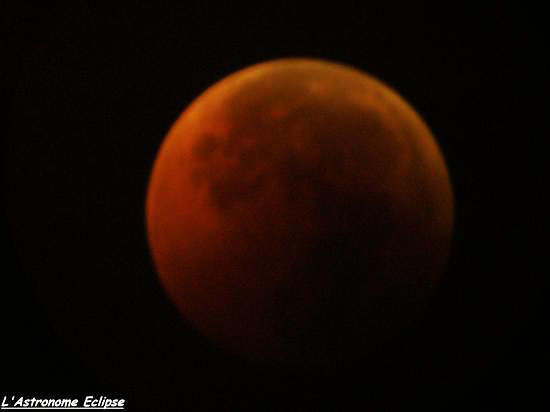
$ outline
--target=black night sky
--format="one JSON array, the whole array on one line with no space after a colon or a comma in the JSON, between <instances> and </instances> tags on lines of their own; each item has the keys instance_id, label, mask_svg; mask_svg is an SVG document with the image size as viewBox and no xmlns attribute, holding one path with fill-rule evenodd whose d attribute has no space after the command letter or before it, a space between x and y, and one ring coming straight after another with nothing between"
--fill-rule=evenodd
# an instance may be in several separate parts
<instances>
[{"instance_id":1,"label":"black night sky","mask_svg":"<svg viewBox=\"0 0 550 412\"><path fill-rule=\"evenodd\" d=\"M8 98L8 118L4 128L4 229L7 255L1 277L0 396L80 397L90 395L127 399L128 410L257 410L295 411L338 410L427 410L463 411L541 410L549 407L548 274L540 263L542 224L538 210L546 187L535 160L543 136L534 120L530 94L536 85L532 56L526 46L534 41L529 14L516 10L442 7L438 8L363 5L351 7L334 3L312 7L266 3L251 8L215 5L205 1L191 7L191 2L132 3L104 8L81 2L16 2L2 6L4 95ZM336 370L296 371L257 367L219 352L185 325L160 288L150 259L144 225L144 202L150 169L162 139L182 110L208 86L230 73L256 62L287 56L318 57L350 64L378 77L401 93L421 114L434 133L447 160L455 193L456 219L452 250L447 270L426 315L413 329L371 358Z\"/></svg>"}]
</instances>

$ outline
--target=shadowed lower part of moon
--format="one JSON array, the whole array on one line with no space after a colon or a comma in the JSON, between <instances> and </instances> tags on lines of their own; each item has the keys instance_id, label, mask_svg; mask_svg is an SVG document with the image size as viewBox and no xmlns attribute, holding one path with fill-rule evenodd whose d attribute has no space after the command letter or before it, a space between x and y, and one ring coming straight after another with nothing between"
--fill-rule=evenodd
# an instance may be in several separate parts
<instances>
[{"instance_id":1,"label":"shadowed lower part of moon","mask_svg":"<svg viewBox=\"0 0 550 412\"><path fill-rule=\"evenodd\" d=\"M337 364L364 353L414 321L436 285L448 253L453 221L452 192L445 162L427 125L400 96L375 78L345 65L310 59L283 59L255 65L230 75L209 88L184 111L166 137L156 159L149 184L146 219L150 245L157 272L165 290L185 319L200 333L225 350L261 363L318 365Z\"/></svg>"}]
</instances>

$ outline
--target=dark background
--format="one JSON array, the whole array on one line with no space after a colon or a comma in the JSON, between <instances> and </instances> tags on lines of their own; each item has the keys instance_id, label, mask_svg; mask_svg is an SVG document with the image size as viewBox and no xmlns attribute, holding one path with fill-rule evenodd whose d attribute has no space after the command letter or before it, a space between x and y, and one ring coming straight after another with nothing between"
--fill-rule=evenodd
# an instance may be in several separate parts
<instances>
[{"instance_id":1,"label":"dark background","mask_svg":"<svg viewBox=\"0 0 550 412\"><path fill-rule=\"evenodd\" d=\"M1 274L0 394L50 397L100 395L126 398L129 410L351 410L461 410L482 411L525 410L550 406L548 395L550 356L548 333L549 291L540 253L544 245L540 208L546 188L536 160L543 137L533 106L537 87L532 46L537 39L531 13L521 10L465 8L403 8L401 4L349 6L334 4L309 7L258 4L255 8L167 2L160 6L132 4L100 9L86 3L2 2L4 96L8 98L8 119L5 123L4 218L7 257ZM456 230L447 271L427 313L412 330L362 360L336 370L306 371L276 370L249 365L219 352L192 332L163 295L151 265L144 228L144 201L150 168L163 137L180 112L205 88L233 71L263 60L289 56L319 57L350 64L375 75L396 89L417 109L431 127L448 162L456 199Z\"/></svg>"}]
</instances>

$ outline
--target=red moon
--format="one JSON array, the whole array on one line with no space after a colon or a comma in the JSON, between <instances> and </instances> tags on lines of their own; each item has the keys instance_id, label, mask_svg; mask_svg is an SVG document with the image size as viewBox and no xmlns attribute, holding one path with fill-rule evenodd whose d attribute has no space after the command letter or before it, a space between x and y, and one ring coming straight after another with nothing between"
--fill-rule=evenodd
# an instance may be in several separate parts
<instances>
[{"instance_id":1,"label":"red moon","mask_svg":"<svg viewBox=\"0 0 550 412\"><path fill-rule=\"evenodd\" d=\"M361 355L374 344L378 344L413 322L436 286L448 255L453 223L453 196L446 164L430 130L411 106L385 84L365 73L345 65L314 59L281 59L251 66L228 76L207 89L182 113L164 140L154 164L147 195L146 216L149 244L160 281L180 313L197 331L225 350L256 362L283 365L316 365L337 364Z\"/></svg>"}]
</instances>

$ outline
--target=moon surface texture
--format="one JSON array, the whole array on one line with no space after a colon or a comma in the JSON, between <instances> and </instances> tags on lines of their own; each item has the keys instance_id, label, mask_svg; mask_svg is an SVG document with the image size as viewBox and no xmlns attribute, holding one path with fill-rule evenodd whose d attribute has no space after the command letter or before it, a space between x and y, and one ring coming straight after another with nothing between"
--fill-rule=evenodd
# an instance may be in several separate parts
<instances>
[{"instance_id":1,"label":"moon surface texture","mask_svg":"<svg viewBox=\"0 0 550 412\"><path fill-rule=\"evenodd\" d=\"M147 195L146 214L148 237L156 270L164 288L181 314L199 333L224 350L254 362L278 365L332 365L356 359L413 323L435 288L447 259L453 224L453 196L445 161L428 127L410 105L384 83L352 67L322 60L294 58L256 64L228 76L207 89L179 117L164 140L154 164Z\"/></svg>"}]
</instances>

